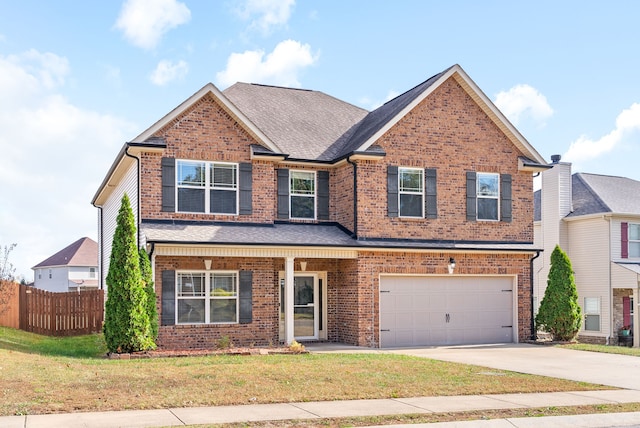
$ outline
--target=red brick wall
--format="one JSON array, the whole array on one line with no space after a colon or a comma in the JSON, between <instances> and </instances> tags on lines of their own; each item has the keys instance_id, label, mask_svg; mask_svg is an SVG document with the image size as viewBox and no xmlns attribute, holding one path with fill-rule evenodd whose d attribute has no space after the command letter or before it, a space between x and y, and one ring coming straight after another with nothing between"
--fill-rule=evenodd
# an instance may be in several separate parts
<instances>
[{"instance_id":1,"label":"red brick wall","mask_svg":"<svg viewBox=\"0 0 640 428\"><path fill-rule=\"evenodd\" d=\"M276 182L274 164L270 162L251 160L250 145L258 143L249 135L210 97L205 97L177 119L154 135L166 139L167 147L162 155L155 153L145 153L141 158L141 215L143 219L170 219L265 223L274 221L276 211ZM252 162L253 214L240 216L191 213L170 213L161 211L161 157L172 157L179 159L232 162Z\"/></svg>"},{"instance_id":2,"label":"red brick wall","mask_svg":"<svg viewBox=\"0 0 640 428\"><path fill-rule=\"evenodd\" d=\"M500 240L533 242L533 194L531 173L519 173L517 169L517 159L520 154L515 147L457 83L453 78L445 82L377 141L387 154L380 162L358 162L358 236L363 237L373 237L500 241ZM438 219L404 219L387 217L386 186L387 165L427 168L437 168L437 185ZM505 173L512 175L513 219L512 223L498 222L470 222L466 220L466 171Z\"/></svg>"}]
</instances>

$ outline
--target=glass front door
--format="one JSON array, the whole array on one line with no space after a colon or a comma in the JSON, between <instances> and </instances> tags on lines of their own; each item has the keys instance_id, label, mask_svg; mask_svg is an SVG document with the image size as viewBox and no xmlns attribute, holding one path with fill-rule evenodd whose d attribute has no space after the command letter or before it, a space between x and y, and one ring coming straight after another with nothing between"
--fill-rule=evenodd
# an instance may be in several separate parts
<instances>
[{"instance_id":1,"label":"glass front door","mask_svg":"<svg viewBox=\"0 0 640 428\"><path fill-rule=\"evenodd\" d=\"M319 316L318 312L319 308L318 297L318 280L316 275L304 274L294 276L293 310L294 314L294 337L296 340L301 339L317 339L319 328ZM280 338L284 337L284 280L282 280L280 294L281 307L280 312Z\"/></svg>"}]
</instances>

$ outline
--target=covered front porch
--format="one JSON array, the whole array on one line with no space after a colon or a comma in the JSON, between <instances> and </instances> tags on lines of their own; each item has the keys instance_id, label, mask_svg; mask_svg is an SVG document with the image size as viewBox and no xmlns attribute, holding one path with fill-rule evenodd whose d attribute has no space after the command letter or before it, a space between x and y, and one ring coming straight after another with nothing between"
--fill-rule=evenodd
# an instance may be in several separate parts
<instances>
[{"instance_id":1,"label":"covered front porch","mask_svg":"<svg viewBox=\"0 0 640 428\"><path fill-rule=\"evenodd\" d=\"M636 263L622 263L618 262L612 264L612 330L611 334L613 338L617 338L619 345L623 345L636 347L640 347L640 326L638 306L640 302L639 298L640 276L640 264Z\"/></svg>"}]
</instances>

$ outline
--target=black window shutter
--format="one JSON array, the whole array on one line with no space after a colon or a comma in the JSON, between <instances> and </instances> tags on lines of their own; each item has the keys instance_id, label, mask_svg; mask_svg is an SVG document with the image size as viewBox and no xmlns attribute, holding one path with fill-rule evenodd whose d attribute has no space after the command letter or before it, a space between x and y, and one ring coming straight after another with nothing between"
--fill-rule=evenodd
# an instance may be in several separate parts
<instances>
[{"instance_id":1,"label":"black window shutter","mask_svg":"<svg viewBox=\"0 0 640 428\"><path fill-rule=\"evenodd\" d=\"M500 186L501 208L501 221L506 222L512 222L512 176L509 174L501 174L500 178L501 180Z\"/></svg>"},{"instance_id":2,"label":"black window shutter","mask_svg":"<svg viewBox=\"0 0 640 428\"><path fill-rule=\"evenodd\" d=\"M175 270L162 270L162 283L161 306L162 312L161 325L175 325L175 317L176 303L175 296L176 274Z\"/></svg>"},{"instance_id":3,"label":"black window shutter","mask_svg":"<svg viewBox=\"0 0 640 428\"><path fill-rule=\"evenodd\" d=\"M239 324L247 324L252 322L252 271L242 270L239 274Z\"/></svg>"},{"instance_id":4,"label":"black window shutter","mask_svg":"<svg viewBox=\"0 0 640 428\"><path fill-rule=\"evenodd\" d=\"M427 219L437 219L437 169L427 168L425 171L425 176L426 202L426 206L425 211Z\"/></svg>"},{"instance_id":5,"label":"black window shutter","mask_svg":"<svg viewBox=\"0 0 640 428\"><path fill-rule=\"evenodd\" d=\"M289 219L289 169L277 169L277 217L280 219Z\"/></svg>"},{"instance_id":6,"label":"black window shutter","mask_svg":"<svg viewBox=\"0 0 640 428\"><path fill-rule=\"evenodd\" d=\"M466 216L468 221L477 221L477 207L476 200L477 196L476 183L476 172L466 172Z\"/></svg>"},{"instance_id":7,"label":"black window shutter","mask_svg":"<svg viewBox=\"0 0 640 428\"><path fill-rule=\"evenodd\" d=\"M239 215L252 215L252 163L239 163Z\"/></svg>"},{"instance_id":8,"label":"black window shutter","mask_svg":"<svg viewBox=\"0 0 640 428\"><path fill-rule=\"evenodd\" d=\"M329 220L329 171L318 171L317 176L318 183L317 194L317 215L319 220Z\"/></svg>"},{"instance_id":9,"label":"black window shutter","mask_svg":"<svg viewBox=\"0 0 640 428\"><path fill-rule=\"evenodd\" d=\"M621 258L628 258L628 223L626 222L621 222Z\"/></svg>"},{"instance_id":10,"label":"black window shutter","mask_svg":"<svg viewBox=\"0 0 640 428\"><path fill-rule=\"evenodd\" d=\"M398 166L389 165L387 169L387 193L388 215L390 217L398 217L399 214L398 209Z\"/></svg>"},{"instance_id":11,"label":"black window shutter","mask_svg":"<svg viewBox=\"0 0 640 428\"><path fill-rule=\"evenodd\" d=\"M161 176L162 198L162 212L175 212L175 158L169 158L163 157L161 160Z\"/></svg>"}]
</instances>

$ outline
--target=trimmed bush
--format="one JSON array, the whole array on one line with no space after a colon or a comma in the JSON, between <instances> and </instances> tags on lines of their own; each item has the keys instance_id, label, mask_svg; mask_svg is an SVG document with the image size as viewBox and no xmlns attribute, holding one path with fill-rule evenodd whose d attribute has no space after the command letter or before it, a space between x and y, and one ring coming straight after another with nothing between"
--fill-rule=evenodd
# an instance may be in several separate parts
<instances>
[{"instance_id":1,"label":"trimmed bush","mask_svg":"<svg viewBox=\"0 0 640 428\"><path fill-rule=\"evenodd\" d=\"M140 248L139 253L140 266L142 279L147 297L147 302L146 306L150 324L152 337L154 341L157 339L158 333L158 316L156 304L156 296L152 274L151 262L147 253L143 248Z\"/></svg>"},{"instance_id":2,"label":"trimmed bush","mask_svg":"<svg viewBox=\"0 0 640 428\"><path fill-rule=\"evenodd\" d=\"M137 241L135 221L128 197L126 193L122 198L121 205L116 221L117 225L113 239L109 270L106 280L108 294L105 308L104 335L108 350L113 353L123 353L147 350L155 348L147 307L147 295L145 291L141 273Z\"/></svg>"},{"instance_id":3,"label":"trimmed bush","mask_svg":"<svg viewBox=\"0 0 640 428\"><path fill-rule=\"evenodd\" d=\"M552 334L553 340L564 341L569 341L574 339L580 329L582 322L581 308L578 304L578 297L574 275L569 257L557 244L551 256L551 265L548 278L546 291L535 319L536 325L538 329Z\"/></svg>"}]
</instances>

